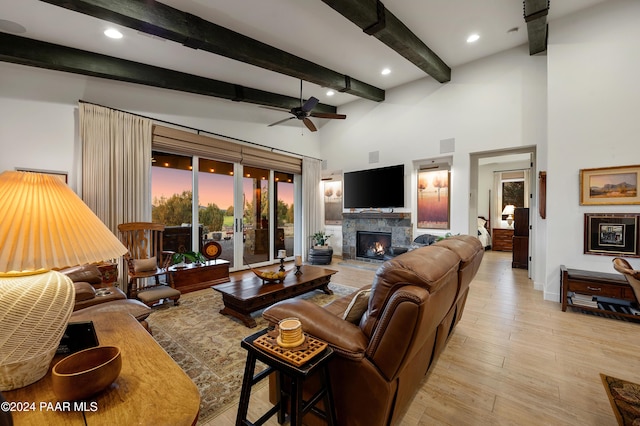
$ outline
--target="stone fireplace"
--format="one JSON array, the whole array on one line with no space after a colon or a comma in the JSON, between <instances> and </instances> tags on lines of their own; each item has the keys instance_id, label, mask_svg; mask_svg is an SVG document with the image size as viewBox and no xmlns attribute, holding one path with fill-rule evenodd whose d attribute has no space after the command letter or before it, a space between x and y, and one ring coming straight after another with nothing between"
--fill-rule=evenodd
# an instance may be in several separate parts
<instances>
[{"instance_id":1,"label":"stone fireplace","mask_svg":"<svg viewBox=\"0 0 640 426\"><path fill-rule=\"evenodd\" d=\"M384 258L384 251L381 255L376 252L381 248L374 246L376 242L386 250L392 246L410 246L412 239L411 213L377 213L365 212L363 213L344 213L342 226L343 242L342 254L343 259L360 260L370 262L381 262ZM375 241L379 238L383 241Z\"/></svg>"}]
</instances>

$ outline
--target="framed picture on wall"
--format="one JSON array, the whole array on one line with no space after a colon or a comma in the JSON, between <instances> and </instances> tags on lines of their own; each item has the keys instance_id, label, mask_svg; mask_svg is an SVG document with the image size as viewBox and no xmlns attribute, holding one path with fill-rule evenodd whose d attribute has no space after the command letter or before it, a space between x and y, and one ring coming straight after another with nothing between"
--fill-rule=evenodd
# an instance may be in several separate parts
<instances>
[{"instance_id":1,"label":"framed picture on wall","mask_svg":"<svg viewBox=\"0 0 640 426\"><path fill-rule=\"evenodd\" d=\"M33 169L17 167L16 166L15 170L18 171L38 173L48 175L55 177L59 179L64 183L68 183L68 179L67 174L66 172L58 171L45 170Z\"/></svg>"},{"instance_id":2,"label":"framed picture on wall","mask_svg":"<svg viewBox=\"0 0 640 426\"><path fill-rule=\"evenodd\" d=\"M418 180L417 227L429 229L450 229L450 174L449 170L420 170L418 173Z\"/></svg>"},{"instance_id":3,"label":"framed picture on wall","mask_svg":"<svg viewBox=\"0 0 640 426\"><path fill-rule=\"evenodd\" d=\"M584 227L584 253L588 254L633 257L640 257L640 252L638 242L638 219L640 215L634 214L606 214L586 213Z\"/></svg>"},{"instance_id":4,"label":"framed picture on wall","mask_svg":"<svg viewBox=\"0 0 640 426\"><path fill-rule=\"evenodd\" d=\"M323 182L325 217L325 225L338 225L342 224L342 181L332 180Z\"/></svg>"},{"instance_id":5,"label":"framed picture on wall","mask_svg":"<svg viewBox=\"0 0 640 426\"><path fill-rule=\"evenodd\" d=\"M640 178L640 165L633 166L625 166L605 168L585 169L580 170L580 205L610 205L633 204L640 204L640 198L637 191Z\"/></svg>"}]
</instances>

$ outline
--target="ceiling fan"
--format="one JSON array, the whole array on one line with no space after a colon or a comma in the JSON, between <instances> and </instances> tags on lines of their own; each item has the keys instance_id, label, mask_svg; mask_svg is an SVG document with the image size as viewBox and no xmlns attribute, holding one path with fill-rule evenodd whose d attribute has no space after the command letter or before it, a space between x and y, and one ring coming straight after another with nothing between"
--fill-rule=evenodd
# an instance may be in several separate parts
<instances>
[{"instance_id":1,"label":"ceiling fan","mask_svg":"<svg viewBox=\"0 0 640 426\"><path fill-rule=\"evenodd\" d=\"M305 126L312 132L318 131L314 124L308 117L313 117L331 119L345 119L347 115L332 113L312 112L313 108L318 104L319 100L315 97L311 97L303 103L302 94L302 79L300 85L300 106L292 108L288 111L293 116L278 121L267 126L271 127L285 122L295 118L302 121ZM263 107L268 109L272 109L280 111L285 111L287 110L269 107Z\"/></svg>"}]
</instances>

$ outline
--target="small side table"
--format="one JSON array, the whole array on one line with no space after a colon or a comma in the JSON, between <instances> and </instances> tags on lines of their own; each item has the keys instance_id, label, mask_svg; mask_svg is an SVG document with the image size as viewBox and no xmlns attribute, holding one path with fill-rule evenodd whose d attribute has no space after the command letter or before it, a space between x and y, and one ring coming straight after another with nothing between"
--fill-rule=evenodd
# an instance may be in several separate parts
<instances>
[{"instance_id":1,"label":"small side table","mask_svg":"<svg viewBox=\"0 0 640 426\"><path fill-rule=\"evenodd\" d=\"M327 362L333 354L333 350L329 347L302 366L297 366L266 352L253 344L255 340L267 333L269 329L265 329L242 340L241 344L248 352L236 422L236 426L247 425L262 425L277 412L279 425L284 423L289 398L291 398L290 411L290 425L302 426L302 419L305 414L313 409L314 413L323 415L329 426L336 424L334 407ZM247 420L247 415L252 385L253 386L274 372L277 374L276 379L278 395L278 400L275 405L254 423ZM320 389L308 401L304 401L302 393L304 381L315 371L319 371L322 379ZM268 368L254 376L256 359L266 364ZM324 400L325 408L324 413L314 407L320 400ZM287 379L291 385L290 395L283 389L282 384Z\"/></svg>"}]
</instances>

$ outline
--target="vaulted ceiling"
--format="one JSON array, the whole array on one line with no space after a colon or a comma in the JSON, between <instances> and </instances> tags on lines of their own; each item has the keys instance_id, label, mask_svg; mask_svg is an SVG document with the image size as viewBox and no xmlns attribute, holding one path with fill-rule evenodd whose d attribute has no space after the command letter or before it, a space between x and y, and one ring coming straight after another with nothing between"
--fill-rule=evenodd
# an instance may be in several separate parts
<instances>
[{"instance_id":1,"label":"vaulted ceiling","mask_svg":"<svg viewBox=\"0 0 640 426\"><path fill-rule=\"evenodd\" d=\"M545 54L548 22L605 0L533 0L515 1L435 0L420 2L413 0L390 0L385 4L375 0L272 0L250 1L228 0L165 0L161 3L147 0L0 0L0 60L159 87L267 106L289 109L300 106L300 80L304 81L303 96L320 98L316 113L335 113L337 106L361 98L376 102L384 101L385 90L421 78L432 78L445 85L451 78L451 68L526 43L530 54ZM121 40L108 40L101 32L113 26L125 34ZM466 43L466 37L476 32L481 38L474 43ZM387 76L380 73L384 67L391 71ZM330 97L326 94L330 89L336 94ZM270 117L282 117L274 111Z\"/></svg>"}]
</instances>

